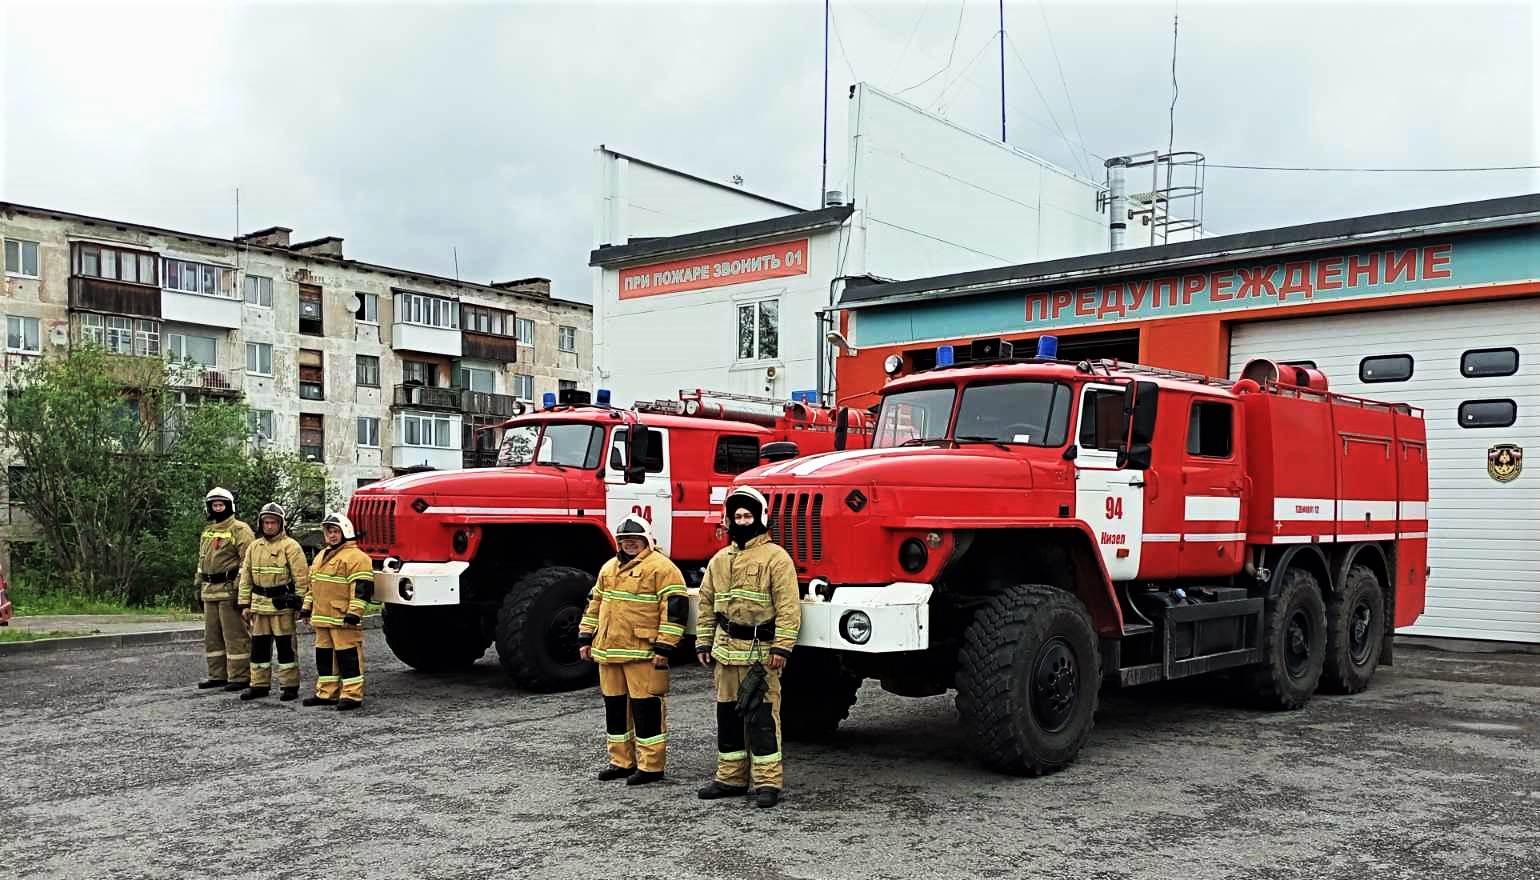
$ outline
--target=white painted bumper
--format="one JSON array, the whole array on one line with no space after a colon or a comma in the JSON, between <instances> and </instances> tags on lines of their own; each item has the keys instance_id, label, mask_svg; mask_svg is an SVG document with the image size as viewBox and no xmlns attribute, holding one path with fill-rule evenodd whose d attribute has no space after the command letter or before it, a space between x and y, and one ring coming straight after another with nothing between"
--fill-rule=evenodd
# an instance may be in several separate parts
<instances>
[{"instance_id":1,"label":"white painted bumper","mask_svg":"<svg viewBox=\"0 0 1540 880\"><path fill-rule=\"evenodd\" d=\"M461 602L460 577L470 564L464 561L426 563L418 562L397 563L388 559L384 570L375 572L375 601L401 605L420 606L434 606L455 605Z\"/></svg>"},{"instance_id":2,"label":"white painted bumper","mask_svg":"<svg viewBox=\"0 0 1540 880\"><path fill-rule=\"evenodd\" d=\"M881 586L840 586L834 591L834 602L804 600L801 604L801 622L798 645L812 647L867 653L882 653L923 650L929 647L929 600L934 588L929 584L900 582ZM867 642L857 645L842 634L841 623L850 612L863 612L871 620L871 636Z\"/></svg>"}]
</instances>

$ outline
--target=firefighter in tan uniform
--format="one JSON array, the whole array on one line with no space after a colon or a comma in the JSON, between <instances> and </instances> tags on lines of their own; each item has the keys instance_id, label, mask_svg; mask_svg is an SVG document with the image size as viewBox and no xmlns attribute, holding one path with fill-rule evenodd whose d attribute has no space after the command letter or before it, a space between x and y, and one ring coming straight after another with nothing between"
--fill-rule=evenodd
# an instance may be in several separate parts
<instances>
[{"instance_id":1,"label":"firefighter in tan uniform","mask_svg":"<svg viewBox=\"0 0 1540 880\"><path fill-rule=\"evenodd\" d=\"M303 600L299 618L309 620L314 627L317 676L315 695L301 702L306 707L335 705L339 711L359 709L363 699L363 640L362 617L374 589L372 560L355 543L356 533L350 520L340 512L333 512L323 520L322 526L326 547L315 558L311 571L311 591Z\"/></svg>"},{"instance_id":2,"label":"firefighter in tan uniform","mask_svg":"<svg viewBox=\"0 0 1540 880\"><path fill-rule=\"evenodd\" d=\"M245 553L254 540L252 529L234 516L234 499L230 491L217 487L208 492L205 499L208 523L201 533L196 581L205 614L205 652L209 677L197 685L200 690L221 687L228 691L239 691L248 686L250 645L250 636L237 607L237 584Z\"/></svg>"},{"instance_id":3,"label":"firefighter in tan uniform","mask_svg":"<svg viewBox=\"0 0 1540 880\"><path fill-rule=\"evenodd\" d=\"M797 640L800 627L800 600L795 568L787 552L769 540L767 502L759 492L747 487L734 490L724 501L730 544L713 556L707 566L699 595L696 648L701 665L715 665L716 709L719 753L715 778L697 792L702 800L747 794L752 783L758 807L775 807L783 785L780 725L781 672ZM754 683L763 675L763 693ZM740 690L747 681L751 692Z\"/></svg>"},{"instance_id":4,"label":"firefighter in tan uniform","mask_svg":"<svg viewBox=\"0 0 1540 880\"><path fill-rule=\"evenodd\" d=\"M684 634L689 609L687 588L680 570L657 548L649 522L631 513L615 528L618 555L602 567L579 627L580 657L599 663L600 688L605 707L609 765L597 774L600 781L627 777L627 785L647 784L664 777L667 733L666 695L669 681L668 658Z\"/></svg>"},{"instance_id":5,"label":"firefighter in tan uniform","mask_svg":"<svg viewBox=\"0 0 1540 880\"><path fill-rule=\"evenodd\" d=\"M286 511L278 503L269 503L261 509L258 518L261 535L247 551L240 575L238 604L252 634L250 686L239 696L244 701L270 695L271 661L276 647L280 701L297 699L300 680L299 665L297 661L295 617L310 589L309 567L299 543L285 532Z\"/></svg>"}]
</instances>

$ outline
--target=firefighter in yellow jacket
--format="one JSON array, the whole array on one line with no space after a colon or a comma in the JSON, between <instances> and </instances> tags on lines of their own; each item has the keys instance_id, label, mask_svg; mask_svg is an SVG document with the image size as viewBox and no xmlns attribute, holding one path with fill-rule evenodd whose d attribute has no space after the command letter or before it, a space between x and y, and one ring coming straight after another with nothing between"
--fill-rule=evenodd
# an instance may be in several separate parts
<instances>
[{"instance_id":1,"label":"firefighter in yellow jacket","mask_svg":"<svg viewBox=\"0 0 1540 880\"><path fill-rule=\"evenodd\" d=\"M245 553L255 538L249 526L235 517L234 499L230 491L217 487L206 493L205 505L208 522L201 534L196 582L205 615L205 653L209 677L196 686L200 689L223 687L226 691L238 691L247 687L249 675L250 635L237 608L237 584Z\"/></svg>"},{"instance_id":2,"label":"firefighter in yellow jacket","mask_svg":"<svg viewBox=\"0 0 1540 880\"><path fill-rule=\"evenodd\" d=\"M309 620L314 627L317 676L315 695L301 702L306 707L335 705L339 711L359 709L363 699L363 639L362 618L367 602L373 595L374 585L372 560L356 544L356 533L350 519L340 512L333 512L323 520L322 527L326 546L315 559L311 571L311 591L303 600L299 618Z\"/></svg>"},{"instance_id":3,"label":"firefighter in yellow jacket","mask_svg":"<svg viewBox=\"0 0 1540 880\"><path fill-rule=\"evenodd\" d=\"M250 686L239 695L243 701L270 695L271 663L276 646L280 700L288 702L297 698L300 678L296 649L295 615L310 591L309 567L299 543L285 532L286 512L280 504L270 502L261 509L258 519L261 536L248 549L241 570L238 599L242 617L247 622L252 634Z\"/></svg>"},{"instance_id":4,"label":"firefighter in yellow jacket","mask_svg":"<svg viewBox=\"0 0 1540 880\"><path fill-rule=\"evenodd\" d=\"M647 784L663 778L668 734L666 704L669 679L668 658L684 634L689 609L687 588L680 570L657 548L649 522L631 513L615 528L618 554L601 568L579 627L580 655L599 664L600 688L605 707L609 765L598 773L598 780L627 779L627 785Z\"/></svg>"},{"instance_id":5,"label":"firefighter in yellow jacket","mask_svg":"<svg viewBox=\"0 0 1540 880\"><path fill-rule=\"evenodd\" d=\"M744 487L732 491L723 502L730 543L709 560L699 594L696 648L701 665L715 665L718 760L715 778L697 792L702 800L747 794L752 783L757 807L775 807L783 785L780 724L781 672L798 638L801 617L798 585L794 564L786 552L768 539L769 518L765 497L755 489ZM764 673L765 690L757 700L740 692L740 686ZM740 715L740 696L754 705Z\"/></svg>"}]
</instances>

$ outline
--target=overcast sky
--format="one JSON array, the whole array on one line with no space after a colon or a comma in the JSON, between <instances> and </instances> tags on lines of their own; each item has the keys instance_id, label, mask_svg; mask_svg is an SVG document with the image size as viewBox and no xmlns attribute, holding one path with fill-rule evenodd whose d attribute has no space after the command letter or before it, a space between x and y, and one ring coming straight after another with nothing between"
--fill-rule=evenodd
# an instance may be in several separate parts
<instances>
[{"instance_id":1,"label":"overcast sky","mask_svg":"<svg viewBox=\"0 0 1540 880\"><path fill-rule=\"evenodd\" d=\"M299 239L338 234L349 257L449 275L457 246L461 278L480 281L547 275L561 298L588 300L596 180L593 148L600 144L714 179L742 175L746 189L816 207L820 163L823 3L809 0L768 3L282 3L89 6L56 0L45 5L0 0L4 116L0 139L0 199L222 236L234 233L237 186L242 230L283 224ZM1222 164L1403 167L1537 164L1537 3L1181 3L1175 143ZM1007 132L1010 143L1101 180L1103 157L1165 146L1171 88L1172 2L1044 3L1005 3ZM847 86L862 79L981 132L998 135L1000 62L995 0L832 1L836 40L830 54L831 189L844 170ZM1255 173L1214 168L1208 175L1207 226L1223 233L1540 190L1537 172L1402 174Z\"/></svg>"}]
</instances>

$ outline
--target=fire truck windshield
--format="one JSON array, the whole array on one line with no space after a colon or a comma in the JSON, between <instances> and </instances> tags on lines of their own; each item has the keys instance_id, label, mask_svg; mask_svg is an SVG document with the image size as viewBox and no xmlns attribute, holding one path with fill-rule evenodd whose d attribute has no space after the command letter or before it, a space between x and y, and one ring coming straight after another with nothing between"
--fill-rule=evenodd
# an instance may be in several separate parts
<instances>
[{"instance_id":1,"label":"fire truck windshield","mask_svg":"<svg viewBox=\"0 0 1540 880\"><path fill-rule=\"evenodd\" d=\"M917 389L887 396L882 403L873 446L878 447L911 446L953 440L958 443L979 442L1049 446L1061 446L1067 437L1072 390L1062 383L1038 381L984 382L964 387L955 426L949 426L957 390L951 386Z\"/></svg>"},{"instance_id":2,"label":"fire truck windshield","mask_svg":"<svg viewBox=\"0 0 1540 880\"><path fill-rule=\"evenodd\" d=\"M539 425L518 425L507 430L500 448L497 462L498 466L518 466L533 463L563 467L594 469L600 466L603 443L603 429L590 423L547 423Z\"/></svg>"}]
</instances>

